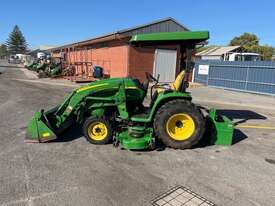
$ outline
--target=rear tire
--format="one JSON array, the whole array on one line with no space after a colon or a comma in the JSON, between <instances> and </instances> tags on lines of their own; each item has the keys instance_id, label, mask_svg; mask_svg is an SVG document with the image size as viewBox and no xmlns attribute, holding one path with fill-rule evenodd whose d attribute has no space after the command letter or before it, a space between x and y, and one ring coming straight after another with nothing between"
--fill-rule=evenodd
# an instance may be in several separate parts
<instances>
[{"instance_id":1,"label":"rear tire","mask_svg":"<svg viewBox=\"0 0 275 206\"><path fill-rule=\"evenodd\" d=\"M103 118L94 117L90 117L86 119L83 125L83 132L85 137L87 141L93 144L106 144L111 142L113 137L112 136L112 128L110 124L107 120Z\"/></svg>"},{"instance_id":2,"label":"rear tire","mask_svg":"<svg viewBox=\"0 0 275 206\"><path fill-rule=\"evenodd\" d=\"M177 149L183 149L190 148L194 145L197 144L202 137L204 133L205 127L205 121L204 117L199 108L196 107L191 101L178 99L177 100L173 100L166 103L162 106L158 110L154 120L154 130L156 135L159 140L163 142L166 146Z\"/></svg>"}]
</instances>

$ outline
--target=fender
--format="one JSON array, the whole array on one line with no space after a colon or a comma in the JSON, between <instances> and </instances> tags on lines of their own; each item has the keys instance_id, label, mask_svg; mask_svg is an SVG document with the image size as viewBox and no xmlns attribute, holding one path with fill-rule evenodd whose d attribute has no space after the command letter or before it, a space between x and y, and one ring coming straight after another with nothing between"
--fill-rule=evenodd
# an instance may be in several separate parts
<instances>
[{"instance_id":1,"label":"fender","mask_svg":"<svg viewBox=\"0 0 275 206\"><path fill-rule=\"evenodd\" d=\"M192 100L191 94L187 92L184 93L175 91L168 91L160 93L159 93L157 98L154 102L153 105L150 110L149 114L144 117L132 117L131 120L137 122L143 122L148 123L152 122L156 113L159 108L167 102L176 99L181 99Z\"/></svg>"}]
</instances>

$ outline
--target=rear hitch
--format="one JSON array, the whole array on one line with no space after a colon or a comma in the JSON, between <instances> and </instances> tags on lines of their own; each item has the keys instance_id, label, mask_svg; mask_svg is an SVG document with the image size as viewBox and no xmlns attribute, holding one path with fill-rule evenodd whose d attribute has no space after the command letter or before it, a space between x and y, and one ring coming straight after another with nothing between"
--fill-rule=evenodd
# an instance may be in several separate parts
<instances>
[{"instance_id":1,"label":"rear hitch","mask_svg":"<svg viewBox=\"0 0 275 206\"><path fill-rule=\"evenodd\" d=\"M234 126L232 121L230 119L223 115L217 115L215 109L211 108L207 117L207 126L210 132L210 142L211 144L220 145L232 145L233 139Z\"/></svg>"}]
</instances>

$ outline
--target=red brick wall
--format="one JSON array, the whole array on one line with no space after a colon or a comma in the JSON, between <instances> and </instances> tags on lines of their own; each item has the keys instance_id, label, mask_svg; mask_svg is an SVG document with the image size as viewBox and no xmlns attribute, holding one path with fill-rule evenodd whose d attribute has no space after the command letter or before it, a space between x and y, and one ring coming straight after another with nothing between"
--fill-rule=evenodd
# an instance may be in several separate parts
<instances>
[{"instance_id":1,"label":"red brick wall","mask_svg":"<svg viewBox=\"0 0 275 206\"><path fill-rule=\"evenodd\" d=\"M57 58L61 57L60 54L60 52L54 52L56 53L52 52L51 55L53 58Z\"/></svg>"},{"instance_id":2,"label":"red brick wall","mask_svg":"<svg viewBox=\"0 0 275 206\"><path fill-rule=\"evenodd\" d=\"M63 52L65 52L66 60L67 65L71 64L75 65L76 71L76 75L80 75L88 73L90 77L92 74L92 65L96 65L100 66L104 68L104 73L112 77L124 77L129 76L137 78L141 80L145 80L145 72L153 73L155 50L157 47L139 47L131 46L124 40L116 40L107 42L94 44L83 47L73 49L69 48L64 49ZM176 74L179 72L180 61L180 57L179 55L180 51L178 46L163 46L158 48L169 49L177 49L178 51ZM85 63L78 63L76 62L87 62Z\"/></svg>"},{"instance_id":3,"label":"red brick wall","mask_svg":"<svg viewBox=\"0 0 275 206\"><path fill-rule=\"evenodd\" d=\"M67 55L67 63L70 64L70 63L75 64L76 70L76 75L86 73L86 71L89 71L89 75L92 75L91 71L92 64L97 65L103 67L105 74L110 75L110 77L127 77L127 59L128 45L120 41L115 41L113 42L107 42L103 44L94 44L90 46L78 48L73 51L68 50ZM76 62L87 62L84 64L80 63L76 64Z\"/></svg>"},{"instance_id":4,"label":"red brick wall","mask_svg":"<svg viewBox=\"0 0 275 206\"><path fill-rule=\"evenodd\" d=\"M144 80L145 78L145 72L153 73L154 59L155 52L155 48L142 48L129 46L129 76L137 78L141 80Z\"/></svg>"}]
</instances>

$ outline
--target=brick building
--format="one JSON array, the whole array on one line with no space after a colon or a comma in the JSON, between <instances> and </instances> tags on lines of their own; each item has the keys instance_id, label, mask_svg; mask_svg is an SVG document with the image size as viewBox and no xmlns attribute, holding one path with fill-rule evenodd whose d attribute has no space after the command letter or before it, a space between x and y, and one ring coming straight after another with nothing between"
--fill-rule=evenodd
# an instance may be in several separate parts
<instances>
[{"instance_id":1,"label":"brick building","mask_svg":"<svg viewBox=\"0 0 275 206\"><path fill-rule=\"evenodd\" d=\"M147 24L131 28L122 30L102 36L66 45L51 49L51 53L53 57L60 57L64 58L64 67L70 65L74 65L75 69L75 75L80 77L89 78L92 74L92 66L96 65L103 67L104 74L111 77L123 77L130 76L142 79L145 78L144 72L149 72L155 75L160 74L162 81L166 82L173 81L176 74L179 70L180 65L178 56L180 55L180 45L162 45L138 46L130 43L129 41L133 35L142 34L164 32L175 32L190 31L185 27L172 18L167 18ZM164 66L167 68L163 74L164 69L158 67Z\"/></svg>"}]
</instances>

